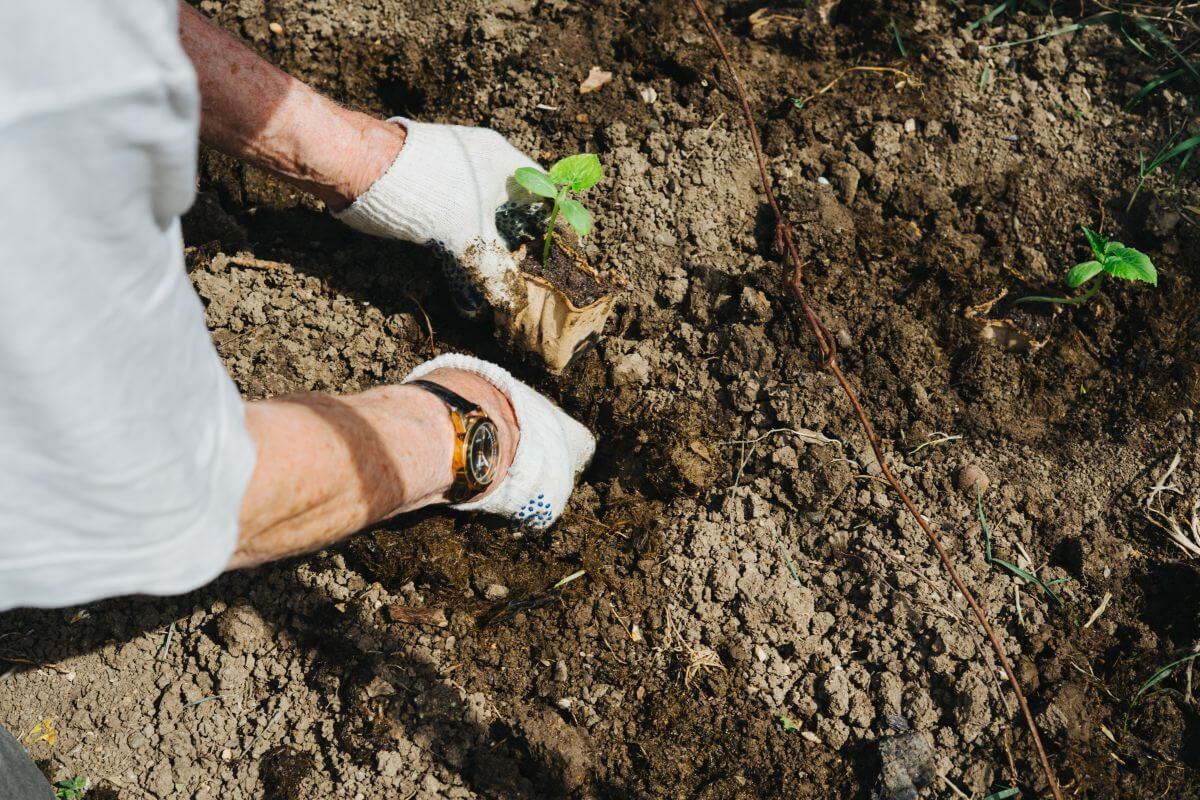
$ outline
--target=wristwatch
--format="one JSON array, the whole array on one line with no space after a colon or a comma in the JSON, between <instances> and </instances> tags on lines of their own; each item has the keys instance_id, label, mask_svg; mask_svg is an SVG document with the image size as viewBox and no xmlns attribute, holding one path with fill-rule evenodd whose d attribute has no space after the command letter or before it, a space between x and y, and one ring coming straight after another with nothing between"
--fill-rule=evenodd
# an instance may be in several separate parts
<instances>
[{"instance_id":1,"label":"wristwatch","mask_svg":"<svg viewBox=\"0 0 1200 800\"><path fill-rule=\"evenodd\" d=\"M494 481L500 460L499 435L495 424L483 410L456 393L436 383L425 380L413 380L408 384L426 389L448 405L455 436L452 463L454 478L448 498L453 503L465 502L483 493Z\"/></svg>"}]
</instances>

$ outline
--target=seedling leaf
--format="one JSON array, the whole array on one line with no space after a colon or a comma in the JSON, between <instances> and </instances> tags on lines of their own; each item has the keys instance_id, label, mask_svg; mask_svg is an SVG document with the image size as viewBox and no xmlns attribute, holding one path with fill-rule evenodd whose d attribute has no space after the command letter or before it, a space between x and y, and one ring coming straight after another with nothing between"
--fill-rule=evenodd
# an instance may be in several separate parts
<instances>
[{"instance_id":1,"label":"seedling leaf","mask_svg":"<svg viewBox=\"0 0 1200 800\"><path fill-rule=\"evenodd\" d=\"M1157 273L1149 257L1134 248L1127 247L1120 243L1111 242L1106 245L1104 268L1107 272L1115 277L1136 281L1142 281L1157 286Z\"/></svg>"},{"instance_id":2,"label":"seedling leaf","mask_svg":"<svg viewBox=\"0 0 1200 800\"><path fill-rule=\"evenodd\" d=\"M1086 227L1081 226L1094 255L1097 260L1103 260L1105 253L1105 247L1108 241L1105 237Z\"/></svg>"},{"instance_id":3,"label":"seedling leaf","mask_svg":"<svg viewBox=\"0 0 1200 800\"><path fill-rule=\"evenodd\" d=\"M1148 95L1163 85L1184 74L1184 69L1180 68L1164 74L1153 79L1145 84L1130 100L1125 107L1127 112Z\"/></svg>"},{"instance_id":4,"label":"seedling leaf","mask_svg":"<svg viewBox=\"0 0 1200 800\"><path fill-rule=\"evenodd\" d=\"M1200 135L1195 135L1175 146L1163 154L1156 156L1145 171L1147 174L1166 162L1185 152L1189 151L1200 145Z\"/></svg>"},{"instance_id":5,"label":"seedling leaf","mask_svg":"<svg viewBox=\"0 0 1200 800\"><path fill-rule=\"evenodd\" d=\"M1139 16L1133 16L1132 21L1140 28L1149 34L1169 50L1196 79L1200 81L1200 72L1194 64L1155 26L1147 20Z\"/></svg>"},{"instance_id":6,"label":"seedling leaf","mask_svg":"<svg viewBox=\"0 0 1200 800\"><path fill-rule=\"evenodd\" d=\"M521 167L515 171L514 178L519 185L536 195L548 198L555 198L557 190L550 176L535 167Z\"/></svg>"},{"instance_id":7,"label":"seedling leaf","mask_svg":"<svg viewBox=\"0 0 1200 800\"><path fill-rule=\"evenodd\" d=\"M57 782L54 786L54 797L58 800L82 800L87 790L87 779L76 775L75 777Z\"/></svg>"},{"instance_id":8,"label":"seedling leaf","mask_svg":"<svg viewBox=\"0 0 1200 800\"><path fill-rule=\"evenodd\" d=\"M1016 787L1011 787L996 792L985 797L983 800L1008 800L1020 794L1021 790Z\"/></svg>"},{"instance_id":9,"label":"seedling leaf","mask_svg":"<svg viewBox=\"0 0 1200 800\"><path fill-rule=\"evenodd\" d=\"M586 569L581 569L561 579L554 584L552 588L555 589L559 589L581 577L587 573Z\"/></svg>"},{"instance_id":10,"label":"seedling leaf","mask_svg":"<svg viewBox=\"0 0 1200 800\"><path fill-rule=\"evenodd\" d=\"M1005 2L1000 3L990 10L986 14L967 26L967 29L973 31L982 25L990 22L1001 13L1010 8L1015 7L1015 0L1005 0Z\"/></svg>"},{"instance_id":11,"label":"seedling leaf","mask_svg":"<svg viewBox=\"0 0 1200 800\"><path fill-rule=\"evenodd\" d=\"M588 235L592 228L592 218L590 212L577 200L570 198L566 198L561 201L560 211L566 220L581 238Z\"/></svg>"},{"instance_id":12,"label":"seedling leaf","mask_svg":"<svg viewBox=\"0 0 1200 800\"><path fill-rule=\"evenodd\" d=\"M795 732L801 730L800 726L787 715L779 715L777 720L781 727L783 732Z\"/></svg>"},{"instance_id":13,"label":"seedling leaf","mask_svg":"<svg viewBox=\"0 0 1200 800\"><path fill-rule=\"evenodd\" d=\"M1070 288L1076 288L1091 279L1105 269L1101 262L1095 260L1091 260L1076 265L1067 273L1066 282Z\"/></svg>"},{"instance_id":14,"label":"seedling leaf","mask_svg":"<svg viewBox=\"0 0 1200 800\"><path fill-rule=\"evenodd\" d=\"M1064 602L1049 587L1046 583L1036 576L1029 572L1007 561L997 558L993 558L992 563L1003 567L1018 577L1040 588L1061 607L1065 607Z\"/></svg>"},{"instance_id":15,"label":"seedling leaf","mask_svg":"<svg viewBox=\"0 0 1200 800\"><path fill-rule=\"evenodd\" d=\"M1171 662L1159 669L1144 683L1140 687L1134 697L1132 702L1135 703L1148 691L1171 675L1175 668L1180 665L1200 657L1200 653L1194 653Z\"/></svg>"},{"instance_id":16,"label":"seedling leaf","mask_svg":"<svg viewBox=\"0 0 1200 800\"><path fill-rule=\"evenodd\" d=\"M595 154L585 153L566 157L553 164L548 175L554 183L569 186L572 191L578 193L585 191L593 186L603 178L603 171L599 159Z\"/></svg>"}]
</instances>

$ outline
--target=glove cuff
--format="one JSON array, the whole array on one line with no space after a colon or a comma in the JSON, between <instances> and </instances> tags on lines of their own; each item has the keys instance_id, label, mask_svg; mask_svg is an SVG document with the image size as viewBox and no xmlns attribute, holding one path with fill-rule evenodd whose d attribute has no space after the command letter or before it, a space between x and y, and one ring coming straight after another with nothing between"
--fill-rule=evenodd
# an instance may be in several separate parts
<instances>
[{"instance_id":1,"label":"glove cuff","mask_svg":"<svg viewBox=\"0 0 1200 800\"><path fill-rule=\"evenodd\" d=\"M451 159L463 160L464 156L454 137L438 132L443 126L421 123L402 117L393 117L387 121L400 124L406 131L405 141L394 161L376 181L346 209L331 213L335 218L364 233L422 244L435 243L444 249L453 250L453 243L446 243L438 234L447 229L447 215L452 214L459 200L454 186L450 185L445 166Z\"/></svg>"},{"instance_id":2,"label":"glove cuff","mask_svg":"<svg viewBox=\"0 0 1200 800\"><path fill-rule=\"evenodd\" d=\"M572 491L576 475L588 464L594 451L594 440L587 430L544 397L513 377L500 366L464 354L445 354L418 366L405 378L405 382L415 380L441 368L459 369L480 375L506 394L513 406L521 437L504 481L481 499L453 505L457 510L480 510L509 517L535 529L546 529L557 519Z\"/></svg>"}]
</instances>

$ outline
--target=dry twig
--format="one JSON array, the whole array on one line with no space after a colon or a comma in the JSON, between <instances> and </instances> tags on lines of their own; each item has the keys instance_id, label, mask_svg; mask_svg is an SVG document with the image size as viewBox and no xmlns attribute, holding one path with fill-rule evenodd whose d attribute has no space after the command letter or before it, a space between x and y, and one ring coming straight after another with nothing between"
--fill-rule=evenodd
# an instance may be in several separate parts
<instances>
[{"instance_id":1,"label":"dry twig","mask_svg":"<svg viewBox=\"0 0 1200 800\"><path fill-rule=\"evenodd\" d=\"M798 107L803 108L812 100L830 90L842 80L852 74L862 72L892 74L897 75L903 78L901 85L918 86L919 84L906 72L897 68L877 66L864 66L850 67L815 92L795 102Z\"/></svg>"},{"instance_id":2,"label":"dry twig","mask_svg":"<svg viewBox=\"0 0 1200 800\"><path fill-rule=\"evenodd\" d=\"M684 670L684 682L686 687L690 689L692 681L703 671L727 671L716 652L707 646L690 644L681 634L675 624L669 606L665 609L667 628L665 636L667 648L670 652L681 653L687 656L687 663Z\"/></svg>"},{"instance_id":3,"label":"dry twig","mask_svg":"<svg viewBox=\"0 0 1200 800\"><path fill-rule=\"evenodd\" d=\"M1171 493L1183 496L1183 492L1171 479L1181 460L1181 454L1177 452L1166 470L1155 482L1145 500L1145 515L1153 525L1166 533L1172 542L1192 558L1200 556L1200 497L1193 501L1186 521L1165 510L1162 501L1162 495Z\"/></svg>"},{"instance_id":4,"label":"dry twig","mask_svg":"<svg viewBox=\"0 0 1200 800\"><path fill-rule=\"evenodd\" d=\"M1089 628L1097 621L1107 608L1112 598L1112 593L1106 591L1097 607L1082 627Z\"/></svg>"},{"instance_id":5,"label":"dry twig","mask_svg":"<svg viewBox=\"0 0 1200 800\"><path fill-rule=\"evenodd\" d=\"M775 218L776 245L791 270L788 286L817 342L818 349L826 367L835 377L848 399L869 442L885 478L928 537L955 586L967 601L990 643L1016 696L1054 800L1064 799L1026 699L1009 661L983 609L962 580L938 537L927 520L918 510L887 464L881 443L848 379L838 364L835 339L816 313L803 288L803 265L794 241L793 233L772 190L771 181L747 93L718 32L704 7L702 0L691 1L720 54L734 85L749 132L758 167L763 192Z\"/></svg>"}]
</instances>

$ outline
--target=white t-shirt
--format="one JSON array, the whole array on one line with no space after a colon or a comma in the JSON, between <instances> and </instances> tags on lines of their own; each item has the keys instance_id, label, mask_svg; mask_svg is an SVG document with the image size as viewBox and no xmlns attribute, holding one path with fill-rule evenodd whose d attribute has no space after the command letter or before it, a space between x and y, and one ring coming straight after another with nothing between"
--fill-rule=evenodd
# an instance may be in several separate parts
<instances>
[{"instance_id":1,"label":"white t-shirt","mask_svg":"<svg viewBox=\"0 0 1200 800\"><path fill-rule=\"evenodd\" d=\"M199 110L196 76L179 43L176 0L3 0L0 4L0 610L17 606L61 606L129 593L175 594L200 586L222 572L236 544L238 509L255 464L255 448L244 426L242 401L209 340L200 302L185 276L179 218L194 196Z\"/></svg>"}]
</instances>

